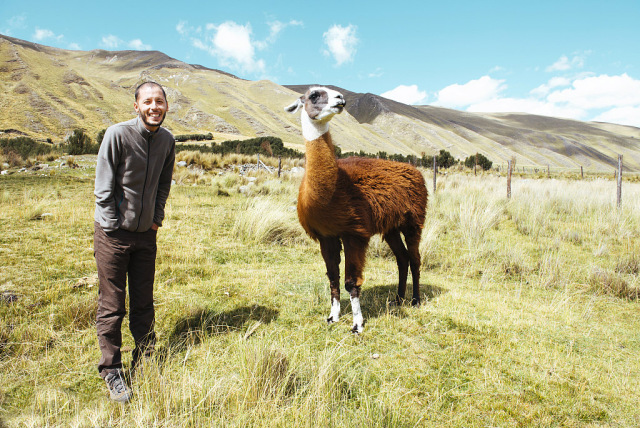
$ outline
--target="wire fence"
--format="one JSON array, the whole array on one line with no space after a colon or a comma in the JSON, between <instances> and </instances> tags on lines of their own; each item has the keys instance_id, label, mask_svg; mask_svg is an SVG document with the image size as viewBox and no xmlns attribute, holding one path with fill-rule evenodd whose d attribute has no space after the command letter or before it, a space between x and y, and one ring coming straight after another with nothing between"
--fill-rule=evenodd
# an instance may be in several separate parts
<instances>
[{"instance_id":1,"label":"wire fence","mask_svg":"<svg viewBox=\"0 0 640 428\"><path fill-rule=\"evenodd\" d=\"M545 167L524 165L516 167L510 159L506 165L502 164L494 167L491 171L498 174L506 176L506 195L509 200L512 197L511 186L512 179L515 174L520 177L549 178L571 178L576 179L607 178L615 180L617 184L616 189L616 199L617 207L620 208L622 204L622 190L623 176L628 180L635 181L640 179L640 172L632 172L624 170L623 159L623 155L618 155L617 167L609 172L600 170L587 171L581 165L579 168ZM435 157L431 168L433 171L433 192L435 193L437 189L438 166ZM472 171L477 175L478 171L478 165L476 164Z\"/></svg>"}]
</instances>

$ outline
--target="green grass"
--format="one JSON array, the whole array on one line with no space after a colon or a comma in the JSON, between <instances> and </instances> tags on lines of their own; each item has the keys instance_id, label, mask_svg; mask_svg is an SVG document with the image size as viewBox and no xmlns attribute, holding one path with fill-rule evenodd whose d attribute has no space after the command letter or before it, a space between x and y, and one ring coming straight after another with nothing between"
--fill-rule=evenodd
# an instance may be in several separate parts
<instances>
[{"instance_id":1,"label":"green grass","mask_svg":"<svg viewBox=\"0 0 640 428\"><path fill-rule=\"evenodd\" d=\"M244 194L238 189L248 181L231 173L175 171L179 182L172 189L159 239L156 285L158 351L132 383L135 398L127 405L112 404L95 368L99 357L94 324L97 286L83 278L96 275L92 250L93 216L93 169L85 168L14 174L0 177L0 411L0 426L372 426L376 427L453 426L634 426L640 418L640 364L640 314L637 297L640 253L640 183L624 183L623 209L615 209L615 182L600 179L587 181L513 179L512 199L506 201L505 178L454 174L439 178L437 194L431 195L422 244L422 307L388 306L396 290L397 272L394 259L379 238L371 242L362 299L366 330L360 337L350 334L351 316L347 294L342 295L343 319L328 327L329 290L318 246L305 236L296 220L297 179L260 174ZM134 347L125 320L125 349ZM125 352L125 367L129 368L131 352Z\"/></svg>"}]
</instances>

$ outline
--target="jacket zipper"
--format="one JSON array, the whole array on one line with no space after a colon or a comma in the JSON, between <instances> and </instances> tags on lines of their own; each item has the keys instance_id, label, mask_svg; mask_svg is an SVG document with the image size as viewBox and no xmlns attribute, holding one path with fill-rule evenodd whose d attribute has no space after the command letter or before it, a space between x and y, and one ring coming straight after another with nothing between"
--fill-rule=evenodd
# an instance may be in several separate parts
<instances>
[{"instance_id":1,"label":"jacket zipper","mask_svg":"<svg viewBox=\"0 0 640 428\"><path fill-rule=\"evenodd\" d=\"M146 184L148 176L149 165L150 157L150 140L153 136L148 136L150 137L146 138L147 144L146 163L145 178L142 191L141 200L141 208L139 216L138 225L135 231L139 231L140 225L141 220L144 209L144 196L146 188Z\"/></svg>"}]
</instances>

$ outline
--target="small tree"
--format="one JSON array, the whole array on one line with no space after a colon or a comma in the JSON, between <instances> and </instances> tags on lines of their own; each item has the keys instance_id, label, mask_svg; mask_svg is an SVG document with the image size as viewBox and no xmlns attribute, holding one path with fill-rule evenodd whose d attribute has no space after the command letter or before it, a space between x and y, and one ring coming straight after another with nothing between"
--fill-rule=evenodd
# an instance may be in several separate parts
<instances>
[{"instance_id":1,"label":"small tree","mask_svg":"<svg viewBox=\"0 0 640 428\"><path fill-rule=\"evenodd\" d=\"M106 129L103 129L99 131L96 138L96 142L98 146L98 148L101 144L103 139L106 132Z\"/></svg>"},{"instance_id":2,"label":"small tree","mask_svg":"<svg viewBox=\"0 0 640 428\"><path fill-rule=\"evenodd\" d=\"M441 149L439 154L437 156L437 166L440 168L448 168L456 164L457 162L455 158L451 155L451 153L443 149Z\"/></svg>"},{"instance_id":3,"label":"small tree","mask_svg":"<svg viewBox=\"0 0 640 428\"><path fill-rule=\"evenodd\" d=\"M477 156L477 165L481 166L484 171L490 170L492 166L492 162L490 160L480 153L478 153ZM466 158L464 162L465 166L469 168L473 168L476 163L476 156L473 155Z\"/></svg>"},{"instance_id":4,"label":"small tree","mask_svg":"<svg viewBox=\"0 0 640 428\"><path fill-rule=\"evenodd\" d=\"M68 146L68 151L69 155L78 155L83 154L90 153L94 150L91 138L83 132L85 131L81 129L75 129L72 135L69 136L66 141Z\"/></svg>"}]
</instances>

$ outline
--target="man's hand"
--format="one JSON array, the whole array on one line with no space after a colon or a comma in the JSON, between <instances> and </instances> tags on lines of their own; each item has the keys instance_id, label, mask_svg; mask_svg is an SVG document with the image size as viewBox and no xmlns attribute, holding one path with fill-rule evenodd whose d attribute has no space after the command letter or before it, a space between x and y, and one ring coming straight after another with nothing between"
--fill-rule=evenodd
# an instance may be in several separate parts
<instances>
[{"instance_id":1,"label":"man's hand","mask_svg":"<svg viewBox=\"0 0 640 428\"><path fill-rule=\"evenodd\" d=\"M151 227L152 230L157 231L159 227L157 224L153 223Z\"/></svg>"}]
</instances>

